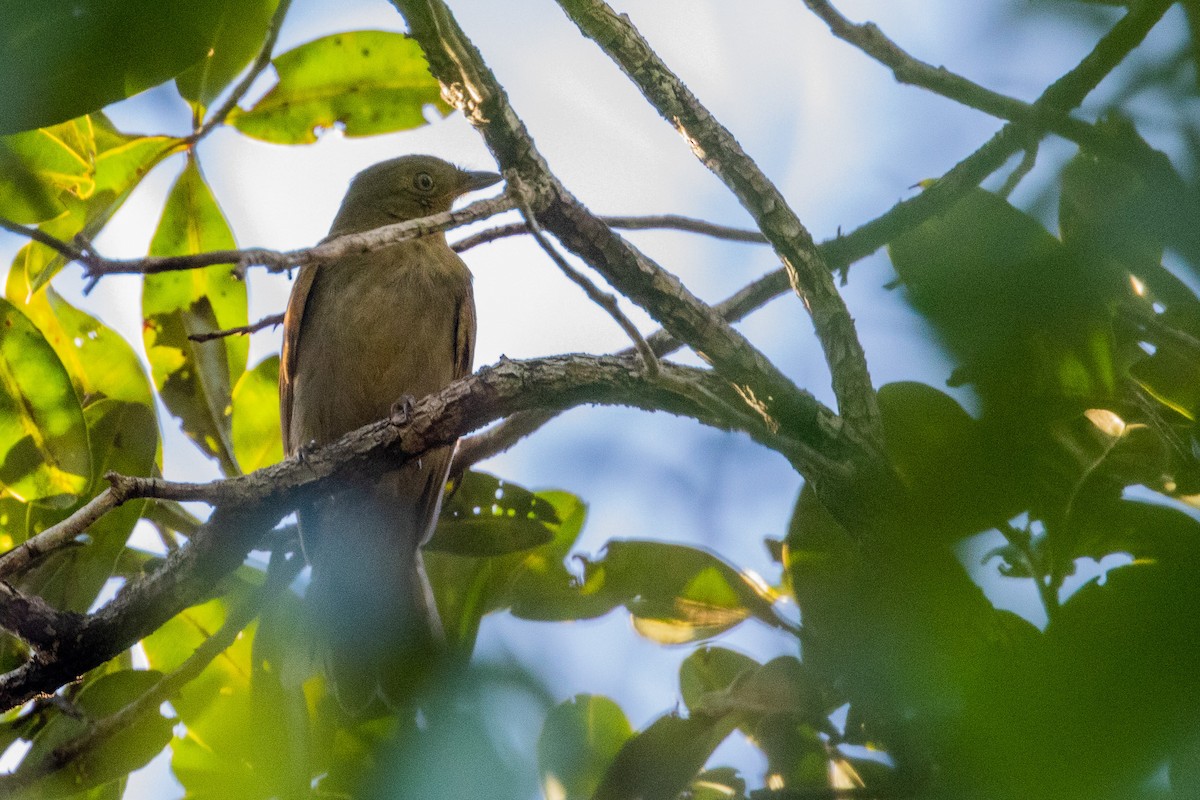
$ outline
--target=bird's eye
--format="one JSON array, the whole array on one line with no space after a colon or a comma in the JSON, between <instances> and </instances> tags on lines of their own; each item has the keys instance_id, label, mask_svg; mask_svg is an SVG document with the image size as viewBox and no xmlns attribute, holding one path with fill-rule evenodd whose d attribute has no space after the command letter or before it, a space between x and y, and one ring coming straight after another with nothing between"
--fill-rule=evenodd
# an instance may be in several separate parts
<instances>
[{"instance_id":1,"label":"bird's eye","mask_svg":"<svg viewBox=\"0 0 1200 800\"><path fill-rule=\"evenodd\" d=\"M414 176L413 181L413 186L417 189L421 191L427 192L433 189L434 185L434 179L428 173L422 172Z\"/></svg>"}]
</instances>

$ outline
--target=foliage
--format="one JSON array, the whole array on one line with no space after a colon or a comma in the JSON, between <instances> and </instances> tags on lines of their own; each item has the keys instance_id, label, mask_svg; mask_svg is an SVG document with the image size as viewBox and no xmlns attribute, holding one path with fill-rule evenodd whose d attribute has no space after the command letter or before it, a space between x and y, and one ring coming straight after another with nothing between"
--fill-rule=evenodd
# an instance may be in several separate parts
<instances>
[{"instance_id":1,"label":"foliage","mask_svg":"<svg viewBox=\"0 0 1200 800\"><path fill-rule=\"evenodd\" d=\"M896 286L955 365L951 385L970 389L971 413L939 387L899 382L878 390L887 470L899 486L900 500L854 525L811 480L800 494L785 541L774 543L782 577L774 587L719 554L666 541L613 539L595 556L576 552L587 513L583 499L473 471L455 477L424 559L454 658L391 719L346 720L307 651L303 605L282 565L294 542L280 528L262 546L276 551L270 569L250 560L119 656L42 698L0 715L0 749L31 743L10 784L29 797L121 797L128 775L165 750L187 797L466 796L527 797L539 787L549 800L746 798L748 781L799 792L864 787L898 798L942 790L980 798L1188 797L1200 787L1200 554L1198 424L1200 417L1200 188L1196 136L1174 162L1144 142L1129 108L1112 108L1056 181L1058 233L998 193L976 187L887 242ZM354 137L416 128L449 109L416 41L380 30L333 33L273 57L277 82L252 105L211 116L262 45L278 3L207 0L168 15L161 3L23 3L0 36L0 217L65 242L93 239L144 178L170 155L187 152L149 247L153 257L232 249L237 243L192 146L213 126L281 145L308 144L332 126ZM232 264L143 276L144 354L51 287L66 258L43 241L30 241L12 263L0 309L0 554L69 517L106 488L106 474L161 476L160 428L174 424L230 478L263 469L282 459L276 398L277 355L249 365L245 338L208 334L248 324L245 274ZM691 648L679 671L679 698L662 698L663 715L637 731L613 699L583 694L556 704L521 664L464 664L489 613L551 624L596 618L620 609L650 641ZM184 550L200 522L175 503L146 499L127 502L4 584L62 610L87 614L111 582L134 583L163 565L128 541L140 519ZM1039 592L1047 619L1044 629L993 606L960 563L956 546L982 532L1004 537L987 558ZM196 117L193 138L118 132L102 107L171 80ZM710 641L750 619L769 627L795 651L764 663ZM1133 75L1178 108L1195 98L1193 41L1163 70ZM750 778L710 761L720 743L738 734L764 753L767 775ZM1099 579L1070 583L1081 564L1121 553L1128 562ZM0 664L6 672L27 662L29 645L0 633Z\"/></svg>"}]
</instances>

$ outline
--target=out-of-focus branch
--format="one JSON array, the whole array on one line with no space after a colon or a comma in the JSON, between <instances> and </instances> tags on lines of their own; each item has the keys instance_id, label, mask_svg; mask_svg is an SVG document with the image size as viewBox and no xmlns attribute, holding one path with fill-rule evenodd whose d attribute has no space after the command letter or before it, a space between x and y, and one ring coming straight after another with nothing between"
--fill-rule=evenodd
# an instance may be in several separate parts
<instances>
[{"instance_id":1,"label":"out-of-focus branch","mask_svg":"<svg viewBox=\"0 0 1200 800\"><path fill-rule=\"evenodd\" d=\"M752 216L783 262L793 288L809 310L830 371L839 412L866 440L877 445L881 437L878 408L865 357L851 317L810 234L779 191L736 140L657 55L626 17L617 14L602 0L559 0L560 5L585 35L593 40L615 61L662 116L682 133L699 159L722 180Z\"/></svg>"}]
</instances>

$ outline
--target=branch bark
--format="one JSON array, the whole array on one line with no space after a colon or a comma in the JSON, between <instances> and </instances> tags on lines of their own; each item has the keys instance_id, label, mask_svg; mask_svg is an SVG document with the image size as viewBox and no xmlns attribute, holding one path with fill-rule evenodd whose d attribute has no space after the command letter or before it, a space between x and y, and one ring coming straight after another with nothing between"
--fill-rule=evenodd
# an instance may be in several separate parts
<instances>
[{"instance_id":1,"label":"branch bark","mask_svg":"<svg viewBox=\"0 0 1200 800\"><path fill-rule=\"evenodd\" d=\"M682 133L701 162L720 178L748 211L782 260L791 285L809 311L830 370L839 413L868 441L877 444L882 440L879 411L866 360L851 317L812 238L784 197L735 139L658 56L625 16L618 16L603 0L559 0L560 5L585 36L593 40L614 60L662 116Z\"/></svg>"},{"instance_id":2,"label":"branch bark","mask_svg":"<svg viewBox=\"0 0 1200 800\"><path fill-rule=\"evenodd\" d=\"M828 438L790 439L742 410L735 389L712 371L663 363L657 380L648 378L638 357L598 357L575 355L520 362L502 361L418 402L402 424L384 419L356 431L328 446L245 476L199 484L180 484L159 479L110 476L112 491L122 502L138 498L203 501L215 506L210 519L154 572L125 586L110 603L88 616L66 615L30 598L32 606L0 601L0 609L18 618L0 617L0 623L39 648L38 657L0 677L0 709L7 709L59 687L124 651L182 610L205 597L220 578L234 570L277 522L313 492L328 492L361 481L500 418L534 408L560 409L587 403L618 404L685 415L724 429L740 429L789 458L796 468L828 485L845 486L852 476L851 465L828 456L835 444Z\"/></svg>"}]
</instances>

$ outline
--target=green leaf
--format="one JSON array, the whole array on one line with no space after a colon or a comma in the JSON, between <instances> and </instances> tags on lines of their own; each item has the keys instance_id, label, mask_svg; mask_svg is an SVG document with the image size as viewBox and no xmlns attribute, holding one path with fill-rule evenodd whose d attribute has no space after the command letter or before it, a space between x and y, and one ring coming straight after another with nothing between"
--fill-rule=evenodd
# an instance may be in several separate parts
<instances>
[{"instance_id":1,"label":"green leaf","mask_svg":"<svg viewBox=\"0 0 1200 800\"><path fill-rule=\"evenodd\" d=\"M97 745L37 782L33 791L36 797L65 797L115 781L144 766L167 745L172 735L173 721L162 716L157 708L137 718L136 723L117 730ZM81 712L91 718L100 718L117 712L152 688L163 676L158 671L122 670L103 674L86 684L74 700ZM27 769L39 763L57 747L86 731L89 722L59 712L36 736L22 766Z\"/></svg>"},{"instance_id":2,"label":"green leaf","mask_svg":"<svg viewBox=\"0 0 1200 800\"><path fill-rule=\"evenodd\" d=\"M46 0L32 0L4 5L5 26L0 34L0 73L6 77L0 89L0 133L10 133L52 124L99 109L171 78L204 55L227 6L236 5L232 0L198 0L175 7L150 0L132 0L116 3L99 0L82 0L68 4Z\"/></svg>"},{"instance_id":3,"label":"green leaf","mask_svg":"<svg viewBox=\"0 0 1200 800\"><path fill-rule=\"evenodd\" d=\"M176 85L181 95L193 105L197 117L202 116L206 107L229 85L250 62L262 46L269 22L278 4L278 0L225 0L218 9L206 43L206 51L201 60L176 77Z\"/></svg>"},{"instance_id":4,"label":"green leaf","mask_svg":"<svg viewBox=\"0 0 1200 800\"><path fill-rule=\"evenodd\" d=\"M424 560L448 640L469 652L473 644L480 620L489 612L509 608L514 615L525 619L554 620L593 618L611 610L613 602L578 585L578 581L566 568L565 561L582 528L586 509L579 497L563 492L538 492L538 501L548 503L559 523L549 525L554 535L550 542L532 549L495 557L471 557L438 552L424 552ZM511 496L517 487L505 482L505 492Z\"/></svg>"},{"instance_id":5,"label":"green leaf","mask_svg":"<svg viewBox=\"0 0 1200 800\"><path fill-rule=\"evenodd\" d=\"M187 728L186 736L172 740L172 768L176 777L194 797L268 797L279 794L280 786L296 777L290 773L296 762L283 710L269 693L259 692L254 684L252 653L256 627L252 622L230 646L170 700ZM228 598L217 599L185 610L143 641L147 658L152 667L168 670L176 667L224 624L231 604L245 601L245 586Z\"/></svg>"},{"instance_id":6,"label":"green leaf","mask_svg":"<svg viewBox=\"0 0 1200 800\"><path fill-rule=\"evenodd\" d=\"M450 108L441 98L439 84L431 75L419 45L402 34L383 31L358 31L330 35L300 46L273 59L279 82L249 110L235 110L228 121L248 136L280 144L314 143L319 130L339 126L347 136L365 136L417 128L427 123L423 110L430 105L444 115Z\"/></svg>"},{"instance_id":7,"label":"green leaf","mask_svg":"<svg viewBox=\"0 0 1200 800\"><path fill-rule=\"evenodd\" d=\"M624 744L634 733L620 706L604 696L580 694L553 708L547 716L538 741L538 758L544 794L548 800L589 800L596 791L606 770Z\"/></svg>"},{"instance_id":8,"label":"green leaf","mask_svg":"<svg viewBox=\"0 0 1200 800\"><path fill-rule=\"evenodd\" d=\"M217 459L226 474L237 474L231 426L232 387L245 370L248 344L244 337L224 337L197 343L188 336L247 324L247 288L231 265L217 265L201 269L146 275L143 294L144 340L155 383L168 409L181 420L185 434L205 453ZM194 159L190 159L171 192L149 250L152 256L181 255L236 247L233 236Z\"/></svg>"},{"instance_id":9,"label":"green leaf","mask_svg":"<svg viewBox=\"0 0 1200 800\"><path fill-rule=\"evenodd\" d=\"M450 488L434 535L425 546L426 551L438 551L467 556L498 556L530 549L550 542L555 535L549 526L558 524L559 520L552 504L525 489L483 472L467 472L458 485Z\"/></svg>"},{"instance_id":10,"label":"green leaf","mask_svg":"<svg viewBox=\"0 0 1200 800\"><path fill-rule=\"evenodd\" d=\"M145 368L130 345L118 334L88 314L74 307L51 288L35 293L30 292L23 270L14 269L9 272L6 294L39 329L53 348L71 377L77 392L85 404L104 398L134 402L153 408L153 393Z\"/></svg>"},{"instance_id":11,"label":"green leaf","mask_svg":"<svg viewBox=\"0 0 1200 800\"><path fill-rule=\"evenodd\" d=\"M693 712L706 695L714 692L725 691L740 677L758 669L761 665L753 659L735 651L719 647L702 647L693 652L681 663L679 682L682 697L688 709Z\"/></svg>"},{"instance_id":12,"label":"green leaf","mask_svg":"<svg viewBox=\"0 0 1200 800\"><path fill-rule=\"evenodd\" d=\"M93 190L76 194L68 191L60 192L57 199L67 208L65 212L39 226L39 230L65 242L81 234L90 240L99 232L145 175L162 160L185 146L180 140L166 137L146 137L125 135L115 130L103 114L94 113L54 127L53 134L88 160L92 166ZM56 251L41 244L31 243L19 252L13 267L24 271L31 291L36 292L48 283L66 262Z\"/></svg>"},{"instance_id":13,"label":"green leaf","mask_svg":"<svg viewBox=\"0 0 1200 800\"><path fill-rule=\"evenodd\" d=\"M997 196L981 189L968 193L957 204L893 241L888 251L913 307L930 321L940 339L960 362L953 381L974 383L988 409L995 405L1027 409L1043 405L1052 411L1062 404L1098 404L1114 394L1117 370L1109 304L1128 292L1128 282L1109 280L1077 259L1037 222Z\"/></svg>"},{"instance_id":14,"label":"green leaf","mask_svg":"<svg viewBox=\"0 0 1200 800\"><path fill-rule=\"evenodd\" d=\"M772 606L774 594L761 580L740 571L713 554L700 549L664 542L614 539L607 544L602 559L584 562L586 586L615 603L623 603L632 614L635 629L645 637L664 644L680 644L714 636L753 616L773 625L778 624Z\"/></svg>"},{"instance_id":15,"label":"green leaf","mask_svg":"<svg viewBox=\"0 0 1200 800\"><path fill-rule=\"evenodd\" d=\"M705 770L697 775L688 788L687 793L688 800L740 800L745 797L746 787L745 780L741 778L736 769L728 767L721 767Z\"/></svg>"},{"instance_id":16,"label":"green leaf","mask_svg":"<svg viewBox=\"0 0 1200 800\"><path fill-rule=\"evenodd\" d=\"M59 199L60 192L68 192L84 200L95 190L93 162L94 142L76 140L77 127L70 123L57 126L0 137L0 213L11 220L25 224L39 223L57 216L66 209Z\"/></svg>"},{"instance_id":17,"label":"green leaf","mask_svg":"<svg viewBox=\"0 0 1200 800\"><path fill-rule=\"evenodd\" d=\"M232 391L232 419L231 432L234 451L240 471L247 473L281 461L283 456L278 397L279 355L272 355L244 373Z\"/></svg>"},{"instance_id":18,"label":"green leaf","mask_svg":"<svg viewBox=\"0 0 1200 800\"><path fill-rule=\"evenodd\" d=\"M88 610L109 577L113 575L126 543L146 504L144 500L126 502L90 525L81 545L57 550L22 576L21 587L36 593L58 608L80 612ZM105 399L93 404L85 410L91 450L92 475L89 497L99 493L107 484L103 476L110 471L133 476L148 476L153 473L158 447L158 429L153 411L145 405ZM83 500L70 508L53 510L30 507L27 518L27 535L33 535L58 522L82 506Z\"/></svg>"},{"instance_id":19,"label":"green leaf","mask_svg":"<svg viewBox=\"0 0 1200 800\"><path fill-rule=\"evenodd\" d=\"M86 424L70 378L51 346L27 318L9 302L0 299L0 483L7 492L20 499L65 504L85 490L91 473Z\"/></svg>"},{"instance_id":20,"label":"green leaf","mask_svg":"<svg viewBox=\"0 0 1200 800\"><path fill-rule=\"evenodd\" d=\"M726 717L708 717L696 715L686 719L673 715L665 715L626 742L608 768L592 800L674 800L692 781L716 748L737 726L731 719Z\"/></svg>"}]
</instances>

